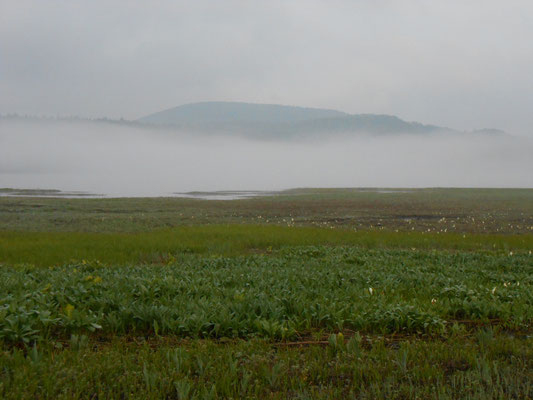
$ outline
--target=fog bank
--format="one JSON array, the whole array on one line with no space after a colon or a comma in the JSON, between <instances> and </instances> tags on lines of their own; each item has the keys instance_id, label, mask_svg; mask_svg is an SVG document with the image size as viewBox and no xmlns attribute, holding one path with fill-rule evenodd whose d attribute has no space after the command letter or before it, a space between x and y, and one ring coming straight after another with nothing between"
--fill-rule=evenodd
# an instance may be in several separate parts
<instances>
[{"instance_id":1,"label":"fog bank","mask_svg":"<svg viewBox=\"0 0 533 400\"><path fill-rule=\"evenodd\" d=\"M0 126L0 187L57 189L100 193L112 196L162 196L176 192L228 190L277 190L300 187L533 187L533 139L484 135L475 136L415 135L337 137L319 141L261 141L229 136L191 134L90 122L53 122L1 121Z\"/></svg>"}]
</instances>

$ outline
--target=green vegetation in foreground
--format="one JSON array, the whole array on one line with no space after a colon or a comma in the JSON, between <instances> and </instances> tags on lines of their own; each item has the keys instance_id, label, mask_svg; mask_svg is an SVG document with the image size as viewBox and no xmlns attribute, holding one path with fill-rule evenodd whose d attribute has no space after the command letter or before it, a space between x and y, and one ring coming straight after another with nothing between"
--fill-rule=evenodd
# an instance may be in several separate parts
<instances>
[{"instance_id":1,"label":"green vegetation in foreground","mask_svg":"<svg viewBox=\"0 0 533 400\"><path fill-rule=\"evenodd\" d=\"M466 253L415 252L400 250L364 250L351 248L295 247L268 256L224 257L183 256L164 265L103 266L98 263L83 263L53 268L5 267L0 270L0 340L11 343L28 343L67 338L72 334L93 332L102 335L168 335L197 338L241 338L260 337L294 340L318 330L332 332L347 329L361 332L435 334L445 334L453 322L459 320L483 323L493 319L503 327L528 331L533 318L533 269L530 255L501 255Z\"/></svg>"},{"instance_id":2,"label":"green vegetation in foreground","mask_svg":"<svg viewBox=\"0 0 533 400\"><path fill-rule=\"evenodd\" d=\"M332 338L331 344L303 346L276 345L261 340L233 341L224 343L202 340L171 342L163 338L127 340L114 339L109 342L93 342L82 336L74 336L60 349L53 345L0 353L0 397L7 399L31 399L42 398L65 399L210 399L390 399L532 399L533 339L518 339L495 330L483 329L469 335L464 332L453 333L444 341L407 340L399 342L380 337Z\"/></svg>"},{"instance_id":3,"label":"green vegetation in foreground","mask_svg":"<svg viewBox=\"0 0 533 400\"><path fill-rule=\"evenodd\" d=\"M0 231L122 232L143 232L187 225L247 223L269 225L331 227L362 230L414 231L440 233L533 234L533 189L384 189L298 189L283 192L277 196L231 201L210 201L190 199L168 198L57 199L47 198L0 197Z\"/></svg>"},{"instance_id":4,"label":"green vegetation in foreground","mask_svg":"<svg viewBox=\"0 0 533 400\"><path fill-rule=\"evenodd\" d=\"M285 192L279 197L220 202L179 199L88 199L0 198L0 398L14 399L57 398L173 398L254 398L469 399L533 398L533 289L532 235L533 227L533 190L436 189L378 192L355 189L304 189Z\"/></svg>"},{"instance_id":5,"label":"green vegetation in foreground","mask_svg":"<svg viewBox=\"0 0 533 400\"><path fill-rule=\"evenodd\" d=\"M252 255L233 257L182 255L161 265L104 266L96 262L49 268L4 266L0 271L0 333L3 350L0 354L0 398L118 398L342 398L350 395L371 398L493 398L530 396L533 365L531 326L533 319L532 263L529 254L510 254L395 250L368 250L351 247L289 247L268 255Z\"/></svg>"},{"instance_id":6,"label":"green vegetation in foreground","mask_svg":"<svg viewBox=\"0 0 533 400\"><path fill-rule=\"evenodd\" d=\"M136 233L95 233L23 232L0 232L0 263L13 264L27 263L39 266L59 265L82 259L97 260L106 264L149 263L160 263L182 253L212 254L230 255L247 254L253 252L265 252L286 247L308 245L355 246L369 248L382 248L431 249L521 252L533 250L533 235L497 235L411 232L407 233L370 231L357 232L345 230L305 227L290 227L255 225L235 225L217 226L212 225L183 227L170 230Z\"/></svg>"}]
</instances>

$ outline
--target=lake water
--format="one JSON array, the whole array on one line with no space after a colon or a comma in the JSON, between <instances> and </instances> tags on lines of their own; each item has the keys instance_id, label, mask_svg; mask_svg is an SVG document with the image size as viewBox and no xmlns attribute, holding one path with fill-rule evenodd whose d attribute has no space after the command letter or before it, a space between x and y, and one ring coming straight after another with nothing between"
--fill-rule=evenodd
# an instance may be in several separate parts
<instances>
[{"instance_id":1,"label":"lake water","mask_svg":"<svg viewBox=\"0 0 533 400\"><path fill-rule=\"evenodd\" d=\"M81 191L65 191L50 189L11 189L5 188L0 190L0 197L31 197L54 198L108 198L131 197L145 197L144 195L140 196L128 195L115 195L97 194ZM171 197L186 198L206 200L233 200L253 198L258 197L279 195L279 192L265 191L216 191L212 192L161 193L156 195L148 195L147 197Z\"/></svg>"}]
</instances>

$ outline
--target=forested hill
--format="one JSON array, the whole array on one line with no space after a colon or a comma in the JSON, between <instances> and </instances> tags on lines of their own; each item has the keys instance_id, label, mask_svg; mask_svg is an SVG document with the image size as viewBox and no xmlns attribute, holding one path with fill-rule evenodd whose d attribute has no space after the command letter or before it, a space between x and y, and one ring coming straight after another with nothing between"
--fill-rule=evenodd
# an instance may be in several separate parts
<instances>
[{"instance_id":1,"label":"forested hill","mask_svg":"<svg viewBox=\"0 0 533 400\"><path fill-rule=\"evenodd\" d=\"M98 118L94 119L79 117L47 117L21 116L16 114L0 115L0 124L15 122L42 124L68 123L75 124L110 124L131 127L177 131L199 134L213 134L236 135L243 137L280 140L334 137L339 136L416 134L425 135L434 134L457 135L505 135L503 131L495 129L482 129L466 132L438 126L406 121L395 116L376 114L350 114L336 110L267 104L257 104L238 102L203 102L187 104L146 116L136 120Z\"/></svg>"},{"instance_id":2,"label":"forested hill","mask_svg":"<svg viewBox=\"0 0 533 400\"><path fill-rule=\"evenodd\" d=\"M258 104L238 102L203 102L187 104L149 115L138 120L145 123L173 125L186 123L193 124L226 123L291 123L326 118L343 117L349 115L339 111L323 109L309 108L271 104Z\"/></svg>"},{"instance_id":3,"label":"forested hill","mask_svg":"<svg viewBox=\"0 0 533 400\"><path fill-rule=\"evenodd\" d=\"M243 133L251 136L272 137L297 137L309 135L342 133L343 134L360 133L379 134L414 133L421 134L438 132L461 133L452 129L431 125L427 125L416 122L408 122L392 115L364 114L350 114L335 110L289 106L270 104L257 104L237 102L203 102L187 104L149 115L139 119L138 122L145 124L179 128L197 131L214 132ZM486 130L479 130L475 132L483 134ZM487 130L487 133L493 133L497 130Z\"/></svg>"}]
</instances>

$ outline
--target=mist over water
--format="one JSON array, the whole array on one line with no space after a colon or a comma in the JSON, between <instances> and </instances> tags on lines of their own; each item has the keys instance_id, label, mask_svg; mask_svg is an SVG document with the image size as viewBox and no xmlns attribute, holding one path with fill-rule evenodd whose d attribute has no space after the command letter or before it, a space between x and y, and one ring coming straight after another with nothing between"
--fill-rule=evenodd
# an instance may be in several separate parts
<instances>
[{"instance_id":1,"label":"mist over water","mask_svg":"<svg viewBox=\"0 0 533 400\"><path fill-rule=\"evenodd\" d=\"M205 135L91 122L46 122L4 121L0 123L0 187L55 189L70 191L85 191L113 196L165 196L177 192L231 190L277 190L300 187L533 187L533 139L506 136L474 135L423 135L409 134L381 136L357 135L351 138L330 136L322 140L263 141L228 135Z\"/></svg>"}]
</instances>

